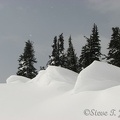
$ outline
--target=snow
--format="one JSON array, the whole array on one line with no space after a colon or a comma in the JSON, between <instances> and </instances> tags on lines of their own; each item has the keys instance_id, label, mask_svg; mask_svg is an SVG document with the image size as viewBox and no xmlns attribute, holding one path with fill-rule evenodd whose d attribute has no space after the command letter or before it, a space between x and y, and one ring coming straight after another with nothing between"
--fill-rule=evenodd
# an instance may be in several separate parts
<instances>
[{"instance_id":1,"label":"snow","mask_svg":"<svg viewBox=\"0 0 120 120\"><path fill-rule=\"evenodd\" d=\"M68 84L73 86L74 85L75 85L78 74L67 69L65 69L61 67L50 66L45 70L40 71L38 75L31 81L34 82L40 85L41 86L50 85L54 83L52 82L56 82Z\"/></svg>"},{"instance_id":2,"label":"snow","mask_svg":"<svg viewBox=\"0 0 120 120\"><path fill-rule=\"evenodd\" d=\"M114 66L109 64L96 61L94 61L91 65L84 69L78 76L74 91L76 92L79 91L88 91L93 90L91 91L100 90L106 89L117 85L120 85L120 68Z\"/></svg>"},{"instance_id":3,"label":"snow","mask_svg":"<svg viewBox=\"0 0 120 120\"><path fill-rule=\"evenodd\" d=\"M50 66L45 70L41 70L35 78L31 79L19 76L14 75L10 76L7 80L7 84L0 84L0 120L108 120L120 120L120 107L119 109L120 103L120 77L119 72L120 74L120 68L101 62L95 61L85 69L79 74L66 69L60 67Z\"/></svg>"},{"instance_id":4,"label":"snow","mask_svg":"<svg viewBox=\"0 0 120 120\"><path fill-rule=\"evenodd\" d=\"M27 78L22 76L12 75L6 80L6 83L9 83L7 84L12 83L25 83L31 80Z\"/></svg>"}]
</instances>

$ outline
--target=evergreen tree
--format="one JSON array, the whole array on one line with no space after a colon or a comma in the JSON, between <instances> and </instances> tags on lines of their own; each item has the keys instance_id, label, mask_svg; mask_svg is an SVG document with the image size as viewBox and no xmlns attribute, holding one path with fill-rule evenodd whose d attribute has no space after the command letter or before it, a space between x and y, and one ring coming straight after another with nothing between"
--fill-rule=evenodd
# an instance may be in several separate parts
<instances>
[{"instance_id":1,"label":"evergreen tree","mask_svg":"<svg viewBox=\"0 0 120 120\"><path fill-rule=\"evenodd\" d=\"M77 72L77 56L76 56L74 48L72 42L71 36L70 35L68 42L69 42L69 46L67 50L66 59L67 59L66 62L66 68L67 68L75 72Z\"/></svg>"},{"instance_id":2,"label":"evergreen tree","mask_svg":"<svg viewBox=\"0 0 120 120\"><path fill-rule=\"evenodd\" d=\"M109 63L116 66L120 67L120 31L119 27L114 27L116 28L112 28L113 34L111 36L111 41L110 41L108 49L109 49L108 56L107 57L108 63Z\"/></svg>"},{"instance_id":3,"label":"evergreen tree","mask_svg":"<svg viewBox=\"0 0 120 120\"><path fill-rule=\"evenodd\" d=\"M86 45L82 47L81 53L78 65L79 67L78 71L80 72L81 70L85 68L90 64L89 59L89 55L90 57L89 53L90 55L88 45Z\"/></svg>"},{"instance_id":4,"label":"evergreen tree","mask_svg":"<svg viewBox=\"0 0 120 120\"><path fill-rule=\"evenodd\" d=\"M86 39L88 40L88 47L90 50L90 55L89 53L90 57L90 63L91 63L95 60L96 60L100 61L101 57L101 52L100 39L99 38L97 25L94 24L94 26L92 32L92 36L91 34L90 39Z\"/></svg>"},{"instance_id":5,"label":"evergreen tree","mask_svg":"<svg viewBox=\"0 0 120 120\"><path fill-rule=\"evenodd\" d=\"M59 66L64 67L65 67L65 60L64 47L64 42L63 33L59 36L58 43L58 48L59 60L59 64L58 62Z\"/></svg>"},{"instance_id":6,"label":"evergreen tree","mask_svg":"<svg viewBox=\"0 0 120 120\"><path fill-rule=\"evenodd\" d=\"M50 56L50 60L48 64L50 65L59 66L59 58L58 45L57 36L55 36L54 39L52 47L53 51L52 50L52 55Z\"/></svg>"},{"instance_id":7,"label":"evergreen tree","mask_svg":"<svg viewBox=\"0 0 120 120\"><path fill-rule=\"evenodd\" d=\"M101 49L99 36L98 31L97 25L95 23L92 30L92 35L91 33L90 38L84 37L87 39L87 43L82 49L82 50L79 62L80 62L79 65L79 67L83 68L82 69L86 67L91 64L94 60L96 60L100 61L101 57Z\"/></svg>"},{"instance_id":8,"label":"evergreen tree","mask_svg":"<svg viewBox=\"0 0 120 120\"><path fill-rule=\"evenodd\" d=\"M20 56L18 62L19 60L19 65L17 75L23 76L28 78L32 78L31 79L35 77L37 75L37 71L35 67L34 68L34 63L37 63L35 56L35 52L33 48L33 41L32 43L29 39L26 43L24 50L24 53L21 55Z\"/></svg>"}]
</instances>

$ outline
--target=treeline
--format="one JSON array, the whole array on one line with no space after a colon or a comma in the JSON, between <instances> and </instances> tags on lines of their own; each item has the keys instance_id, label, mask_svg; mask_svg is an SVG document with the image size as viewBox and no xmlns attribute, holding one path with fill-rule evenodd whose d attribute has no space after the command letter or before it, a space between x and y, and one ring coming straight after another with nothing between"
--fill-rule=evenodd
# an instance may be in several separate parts
<instances>
[{"instance_id":1,"label":"treeline","mask_svg":"<svg viewBox=\"0 0 120 120\"><path fill-rule=\"evenodd\" d=\"M72 42L72 37L70 36L68 40L68 45L69 45L66 51L65 52L64 43L64 38L63 33L58 36L59 37L55 36L54 38L52 46L52 51L50 56L49 54L49 59L46 66L51 65L56 66L60 66L71 70L78 73L92 63L94 60L101 61L103 60L113 65L120 67L120 31L119 27L113 27L112 29L113 33L112 33L110 42L107 49L109 50L108 54L107 55L103 55L101 52L101 41L99 35L98 28L96 24L94 24L92 30L92 32L89 37L84 36L86 40L86 43L82 48L80 56L77 56ZM18 62L19 60L19 65L17 75L26 76L24 77L32 78L36 76L37 75L37 71L35 67L34 68L34 63L37 63L34 52L35 53L34 49L33 44L29 39L26 43L23 54L21 55L20 56ZM47 68L45 67L40 67L40 70Z\"/></svg>"}]
</instances>

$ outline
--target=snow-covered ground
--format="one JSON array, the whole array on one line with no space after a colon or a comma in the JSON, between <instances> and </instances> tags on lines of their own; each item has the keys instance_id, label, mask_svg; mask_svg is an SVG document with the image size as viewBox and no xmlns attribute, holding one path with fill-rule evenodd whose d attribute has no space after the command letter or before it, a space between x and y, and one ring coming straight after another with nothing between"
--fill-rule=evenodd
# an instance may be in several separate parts
<instances>
[{"instance_id":1,"label":"snow-covered ground","mask_svg":"<svg viewBox=\"0 0 120 120\"><path fill-rule=\"evenodd\" d=\"M85 69L79 74L66 69L60 67L50 66L45 70L39 72L39 73L35 78L31 80L23 77L14 75L9 77L6 81L6 84L0 84L0 120L119 120L120 118L120 68L104 63L95 61L89 66Z\"/></svg>"}]
</instances>

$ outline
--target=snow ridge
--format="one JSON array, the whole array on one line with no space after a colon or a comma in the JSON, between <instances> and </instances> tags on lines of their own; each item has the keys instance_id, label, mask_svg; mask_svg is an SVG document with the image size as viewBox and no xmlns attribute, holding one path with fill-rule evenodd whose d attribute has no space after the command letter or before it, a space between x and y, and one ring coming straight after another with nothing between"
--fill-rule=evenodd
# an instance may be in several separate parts
<instances>
[{"instance_id":1,"label":"snow ridge","mask_svg":"<svg viewBox=\"0 0 120 120\"><path fill-rule=\"evenodd\" d=\"M114 120L118 120L119 116L120 96L120 68L114 66L109 64L96 61L94 61L91 65L86 68L79 74L66 69L60 67L50 66L45 70L40 71L36 77L32 79L25 78L20 76L12 75L6 80L7 84L0 84L0 120L81 120L79 119L86 120L107 120L105 119ZM97 113L98 115L101 111L107 113L106 116L96 116ZM115 111L116 116L110 116L111 109ZM98 111L95 113L91 110Z\"/></svg>"},{"instance_id":2,"label":"snow ridge","mask_svg":"<svg viewBox=\"0 0 120 120\"><path fill-rule=\"evenodd\" d=\"M96 61L94 61L91 65L84 69L78 76L77 81L75 86L74 91L91 91L102 90L112 87L119 85L120 85L120 68L117 67L109 64Z\"/></svg>"}]
</instances>

